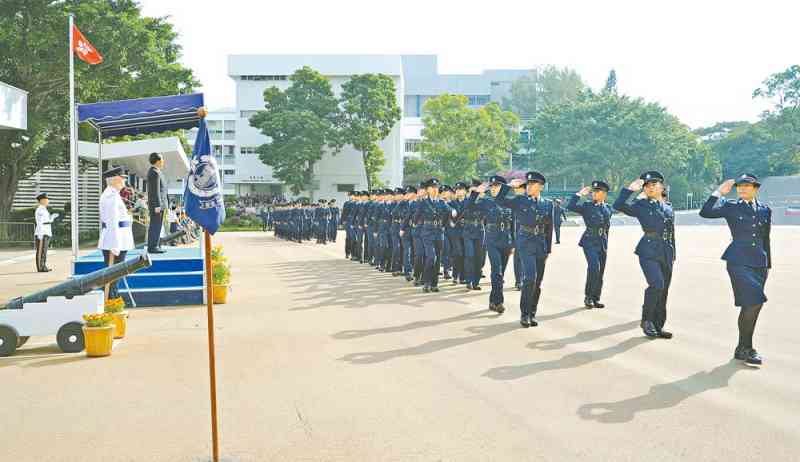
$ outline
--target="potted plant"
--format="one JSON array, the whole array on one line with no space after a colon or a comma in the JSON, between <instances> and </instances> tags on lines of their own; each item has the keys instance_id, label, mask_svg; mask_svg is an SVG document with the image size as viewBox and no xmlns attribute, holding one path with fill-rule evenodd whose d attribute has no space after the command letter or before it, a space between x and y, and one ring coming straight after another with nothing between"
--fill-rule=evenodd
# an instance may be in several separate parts
<instances>
[{"instance_id":1,"label":"potted plant","mask_svg":"<svg viewBox=\"0 0 800 462\"><path fill-rule=\"evenodd\" d=\"M114 339L120 339L125 337L127 328L127 320L128 314L125 310L126 306L123 297L119 297L107 300L104 307L104 312L113 315L114 331Z\"/></svg>"},{"instance_id":2,"label":"potted plant","mask_svg":"<svg viewBox=\"0 0 800 462\"><path fill-rule=\"evenodd\" d=\"M82 315L85 322L83 329L85 340L85 347L87 356L92 357L96 357L109 356L112 352L114 332L114 319L112 313L91 313Z\"/></svg>"},{"instance_id":3,"label":"potted plant","mask_svg":"<svg viewBox=\"0 0 800 462\"><path fill-rule=\"evenodd\" d=\"M211 257L213 292L213 303L218 304L226 304L227 298L230 282L230 267L222 250L222 246L217 246L213 247Z\"/></svg>"}]
</instances>

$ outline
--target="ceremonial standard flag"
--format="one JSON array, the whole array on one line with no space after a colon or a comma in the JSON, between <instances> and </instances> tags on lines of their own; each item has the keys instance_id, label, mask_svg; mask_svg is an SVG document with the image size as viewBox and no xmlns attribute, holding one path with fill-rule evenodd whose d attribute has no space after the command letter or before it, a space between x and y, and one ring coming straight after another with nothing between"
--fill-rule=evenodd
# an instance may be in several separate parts
<instances>
[{"instance_id":1,"label":"ceremonial standard flag","mask_svg":"<svg viewBox=\"0 0 800 462\"><path fill-rule=\"evenodd\" d=\"M72 25L72 47L75 53L80 59L89 64L95 65L103 62L103 58L97 50L83 35L77 27L78 26Z\"/></svg>"},{"instance_id":2,"label":"ceremonial standard flag","mask_svg":"<svg viewBox=\"0 0 800 462\"><path fill-rule=\"evenodd\" d=\"M219 171L215 159L211 154L211 149L208 131L205 118L201 118L199 127L193 150L184 196L187 215L211 234L214 234L225 219L225 211L222 192L220 188L220 182Z\"/></svg>"}]
</instances>

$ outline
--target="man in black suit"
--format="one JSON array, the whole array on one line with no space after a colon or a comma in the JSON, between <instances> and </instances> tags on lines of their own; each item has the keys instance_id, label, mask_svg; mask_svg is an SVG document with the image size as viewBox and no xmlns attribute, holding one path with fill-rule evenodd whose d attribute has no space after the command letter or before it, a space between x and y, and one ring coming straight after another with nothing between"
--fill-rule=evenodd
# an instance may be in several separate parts
<instances>
[{"instance_id":1,"label":"man in black suit","mask_svg":"<svg viewBox=\"0 0 800 462\"><path fill-rule=\"evenodd\" d=\"M165 253L160 248L160 236L163 223L163 218L165 211L169 205L166 186L161 169L163 168L164 160L160 154L156 153L151 153L149 159L151 166L147 175L147 188L149 215L150 220L147 237L147 248L149 253Z\"/></svg>"}]
</instances>

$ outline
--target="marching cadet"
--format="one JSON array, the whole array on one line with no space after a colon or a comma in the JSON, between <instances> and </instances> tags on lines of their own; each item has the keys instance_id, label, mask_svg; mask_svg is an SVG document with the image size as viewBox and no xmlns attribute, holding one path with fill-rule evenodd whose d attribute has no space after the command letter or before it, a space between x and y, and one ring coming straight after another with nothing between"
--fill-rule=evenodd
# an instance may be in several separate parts
<instances>
[{"instance_id":1,"label":"marching cadet","mask_svg":"<svg viewBox=\"0 0 800 462\"><path fill-rule=\"evenodd\" d=\"M480 283L481 272L483 265L483 250L485 234L484 225L484 220L482 212L474 207L464 207L461 216L463 220L464 269L464 272L467 290L481 290ZM473 181L473 188L477 187Z\"/></svg>"},{"instance_id":2,"label":"marching cadet","mask_svg":"<svg viewBox=\"0 0 800 462\"><path fill-rule=\"evenodd\" d=\"M341 210L341 222L345 231L345 258L350 260L353 253L353 232L351 224L352 217L351 213L355 200L355 191L349 191L347 194L348 198L343 204Z\"/></svg>"},{"instance_id":3,"label":"marching cadet","mask_svg":"<svg viewBox=\"0 0 800 462\"><path fill-rule=\"evenodd\" d=\"M124 261L127 252L135 247L132 231L132 219L119 193L125 184L122 168L117 167L106 171L103 175L107 185L99 200L99 212L101 224L98 247L102 251L105 263L109 266ZM113 299L118 297L117 280L107 285L106 299Z\"/></svg>"},{"instance_id":4,"label":"marching cadet","mask_svg":"<svg viewBox=\"0 0 800 462\"><path fill-rule=\"evenodd\" d=\"M462 284L466 284L466 280L464 270L464 246L463 235L464 227L463 212L466 201L465 201L467 186L465 182L458 182L455 184L456 198L449 203L450 207L457 211L458 217L452 221L451 226L445 227L445 239L449 242L449 246L453 269L452 278L453 285Z\"/></svg>"},{"instance_id":5,"label":"marching cadet","mask_svg":"<svg viewBox=\"0 0 800 462\"><path fill-rule=\"evenodd\" d=\"M410 219L413 251L414 255L413 262L414 267L413 271L414 283L414 287L423 285L422 279L424 267L424 246L421 232L422 225L421 218L417 213L417 211L427 196L425 189L426 181L421 182L417 193L417 197L411 208L412 215Z\"/></svg>"},{"instance_id":6,"label":"marching cadet","mask_svg":"<svg viewBox=\"0 0 800 462\"><path fill-rule=\"evenodd\" d=\"M374 210L375 217L377 222L376 247L376 256L375 261L377 270L381 272L387 272L390 267L391 259L390 233L391 229L391 217L390 213L391 203L391 191L386 189L380 189L378 198L379 202Z\"/></svg>"},{"instance_id":7,"label":"marching cadet","mask_svg":"<svg viewBox=\"0 0 800 462\"><path fill-rule=\"evenodd\" d=\"M49 247L49 243L52 236L52 222L60 215L56 214L50 214L46 207L49 205L49 199L47 193L41 193L36 197L38 205L35 211L35 224L34 241L36 254L35 257L35 264L37 272L48 272L52 270L47 266L47 254Z\"/></svg>"},{"instance_id":8,"label":"marching cadet","mask_svg":"<svg viewBox=\"0 0 800 462\"><path fill-rule=\"evenodd\" d=\"M521 282L522 264L520 261L520 256L519 252L513 252L514 264L515 290L521 291L522 286ZM514 218L512 213L513 227L514 246L516 246L516 237L518 233L518 228L519 222ZM525 195L525 189L524 185L522 186L513 188L513 192L517 195Z\"/></svg>"},{"instance_id":9,"label":"marching cadet","mask_svg":"<svg viewBox=\"0 0 800 462\"><path fill-rule=\"evenodd\" d=\"M514 179L507 185L502 183L495 199L500 206L511 209L518 224L515 251L519 256L521 267L521 292L520 305L521 315L520 324L525 328L539 325L535 318L541 293L541 285L545 271L546 261L552 249L553 219L553 206L551 201L541 197L541 192L546 182L545 177L539 172L531 171L526 173L526 180ZM506 197L511 188L517 187L526 183L526 194L510 198Z\"/></svg>"},{"instance_id":10,"label":"marching cadet","mask_svg":"<svg viewBox=\"0 0 800 462\"><path fill-rule=\"evenodd\" d=\"M340 212L338 207L336 205L336 199L331 199L328 203L329 218L328 225L328 241L335 243L337 238Z\"/></svg>"},{"instance_id":11,"label":"marching cadet","mask_svg":"<svg viewBox=\"0 0 800 462\"><path fill-rule=\"evenodd\" d=\"M556 241L555 244L560 244L560 240L561 228L562 222L567 220L566 214L564 210L561 205L561 199L556 199L553 201L554 207L554 229Z\"/></svg>"},{"instance_id":12,"label":"marching cadet","mask_svg":"<svg viewBox=\"0 0 800 462\"><path fill-rule=\"evenodd\" d=\"M664 176L655 170L644 173L627 188L623 188L614 203L613 208L627 215L638 219L644 233L635 250L648 285L645 291L641 326L646 337L670 339L674 335L663 329L667 318L666 305L676 253L674 230L674 213L671 206L663 199ZM631 195L639 191L644 186L645 199L635 199L631 204L626 203Z\"/></svg>"},{"instance_id":13,"label":"marching cadet","mask_svg":"<svg viewBox=\"0 0 800 462\"><path fill-rule=\"evenodd\" d=\"M395 188L393 205L390 211L391 219L390 239L391 249L391 270L393 276L401 276L403 267L403 245L402 236L400 235L407 212L408 204L405 198L405 192L404 188Z\"/></svg>"},{"instance_id":14,"label":"marching cadet","mask_svg":"<svg viewBox=\"0 0 800 462\"><path fill-rule=\"evenodd\" d=\"M326 201L322 199L320 199L318 204L314 204L313 209L313 214L316 227L316 244L327 244L328 231L329 211Z\"/></svg>"},{"instance_id":15,"label":"marching cadet","mask_svg":"<svg viewBox=\"0 0 800 462\"><path fill-rule=\"evenodd\" d=\"M587 270L584 305L588 309L606 307L600 301L607 256L608 236L613 209L606 202L609 186L605 181L597 180L592 182L591 187L586 186L570 198L566 208L571 211L580 214L583 218L586 228L578 244L583 250L587 263ZM591 190L591 202L579 203L580 199L588 195Z\"/></svg>"},{"instance_id":16,"label":"marching cadet","mask_svg":"<svg viewBox=\"0 0 800 462\"><path fill-rule=\"evenodd\" d=\"M453 265L451 257L450 241L445 237L443 240L442 255L441 259L442 265L442 273L443 279L447 280L451 279L451 270L453 269ZM440 188L440 193L439 197L444 203L449 205L454 197L454 189L448 185L442 185ZM453 221L448 219L443 225L445 231L454 225Z\"/></svg>"},{"instance_id":17,"label":"marching cadet","mask_svg":"<svg viewBox=\"0 0 800 462\"><path fill-rule=\"evenodd\" d=\"M505 311L503 290L504 276L509 258L513 251L512 211L500 206L495 199L499 193L502 185L507 184L506 178L495 174L489 180L489 189L492 196L478 200L478 196L485 193L487 185L474 186L470 189L471 193L465 205L465 211L476 210L480 215L481 219L485 221L485 246L487 250L491 268L491 289L489 303L489 309L501 314Z\"/></svg>"},{"instance_id":18,"label":"marching cadet","mask_svg":"<svg viewBox=\"0 0 800 462\"><path fill-rule=\"evenodd\" d=\"M771 252L770 237L772 212L770 208L756 199L760 184L755 174L744 173L735 180L728 180L721 184L712 194L699 212L701 217L712 219L717 218L725 218L733 238L721 258L727 262L727 271L729 275L734 295L734 305L741 308L738 319L739 339L734 354L735 359L744 361L746 365L759 366L764 362L762 358L753 346L753 334L762 306L767 300L764 289L771 263ZM735 201L726 200L722 196L727 195L735 184L739 199Z\"/></svg>"},{"instance_id":19,"label":"marching cadet","mask_svg":"<svg viewBox=\"0 0 800 462\"><path fill-rule=\"evenodd\" d=\"M438 292L438 280L444 237L444 225L446 221L456 216L457 212L439 198L439 179L432 178L424 183L427 197L420 202L415 212L415 219L422 223L420 233L423 241L424 251L424 262L423 279L424 285L423 292Z\"/></svg>"},{"instance_id":20,"label":"marching cadet","mask_svg":"<svg viewBox=\"0 0 800 462\"><path fill-rule=\"evenodd\" d=\"M401 242L403 251L403 263L402 270L406 280L410 283L413 279L413 259L412 224L412 219L414 208L414 204L416 200L417 190L414 186L407 186L405 189L404 203L406 204L401 215L402 222L399 234L401 238Z\"/></svg>"}]
</instances>

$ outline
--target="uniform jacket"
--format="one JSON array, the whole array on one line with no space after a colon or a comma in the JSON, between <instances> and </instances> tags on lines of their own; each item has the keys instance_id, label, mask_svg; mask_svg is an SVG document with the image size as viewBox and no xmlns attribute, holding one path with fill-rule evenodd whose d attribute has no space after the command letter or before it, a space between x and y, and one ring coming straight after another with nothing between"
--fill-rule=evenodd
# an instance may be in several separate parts
<instances>
[{"instance_id":1,"label":"uniform jacket","mask_svg":"<svg viewBox=\"0 0 800 462\"><path fill-rule=\"evenodd\" d=\"M733 239L721 257L732 264L763 268L771 268L771 247L770 242L771 220L772 210L766 205L755 200L755 209L742 200L731 201L711 195L699 212L701 217L708 218L725 218Z\"/></svg>"},{"instance_id":2,"label":"uniform jacket","mask_svg":"<svg viewBox=\"0 0 800 462\"><path fill-rule=\"evenodd\" d=\"M438 239L440 240L444 238L444 227L452 217L453 210L448 204L441 200L434 200L427 198L418 202L415 212L414 220L419 223L420 235L423 239Z\"/></svg>"},{"instance_id":3,"label":"uniform jacket","mask_svg":"<svg viewBox=\"0 0 800 462\"><path fill-rule=\"evenodd\" d=\"M495 199L487 196L479 200L479 194L473 191L467 200L465 206L465 210L473 211L480 215L486 226L486 230L485 237L487 245L491 243L502 247L513 246L513 218L511 210L505 207L500 206Z\"/></svg>"},{"instance_id":4,"label":"uniform jacket","mask_svg":"<svg viewBox=\"0 0 800 462\"><path fill-rule=\"evenodd\" d=\"M535 200L526 195L520 195L509 198L507 196L511 188L507 185L501 185L501 189L494 200L501 206L511 209L516 221L516 250L528 254L545 256L551 253L552 247L553 225L553 217L554 211L552 202L543 198Z\"/></svg>"},{"instance_id":5,"label":"uniform jacket","mask_svg":"<svg viewBox=\"0 0 800 462\"><path fill-rule=\"evenodd\" d=\"M586 228L579 242L579 246L589 248L601 248L607 251L608 243L608 234L610 227L610 222L613 211L612 207L605 203L599 204L592 201L587 201L579 204L580 196L575 193L570 199L566 207L569 210L579 214L583 217Z\"/></svg>"},{"instance_id":6,"label":"uniform jacket","mask_svg":"<svg viewBox=\"0 0 800 462\"><path fill-rule=\"evenodd\" d=\"M99 203L99 210L101 225L101 229L98 244L98 248L102 250L127 251L134 248L134 241L132 231L132 220L122 199L117 190L110 186L108 186L101 195Z\"/></svg>"},{"instance_id":7,"label":"uniform jacket","mask_svg":"<svg viewBox=\"0 0 800 462\"><path fill-rule=\"evenodd\" d=\"M35 211L35 237L42 239L43 236L48 236L52 237L52 230L51 225L53 220L56 215L51 215L45 206L39 205Z\"/></svg>"},{"instance_id":8,"label":"uniform jacket","mask_svg":"<svg viewBox=\"0 0 800 462\"><path fill-rule=\"evenodd\" d=\"M636 247L635 254L645 258L663 259L668 262L674 261L676 257L675 230L674 225L675 219L673 210L670 204L645 198L634 200L630 205L626 202L634 192L624 187L613 204L613 208L627 215L638 219L642 228L645 233Z\"/></svg>"}]
</instances>

